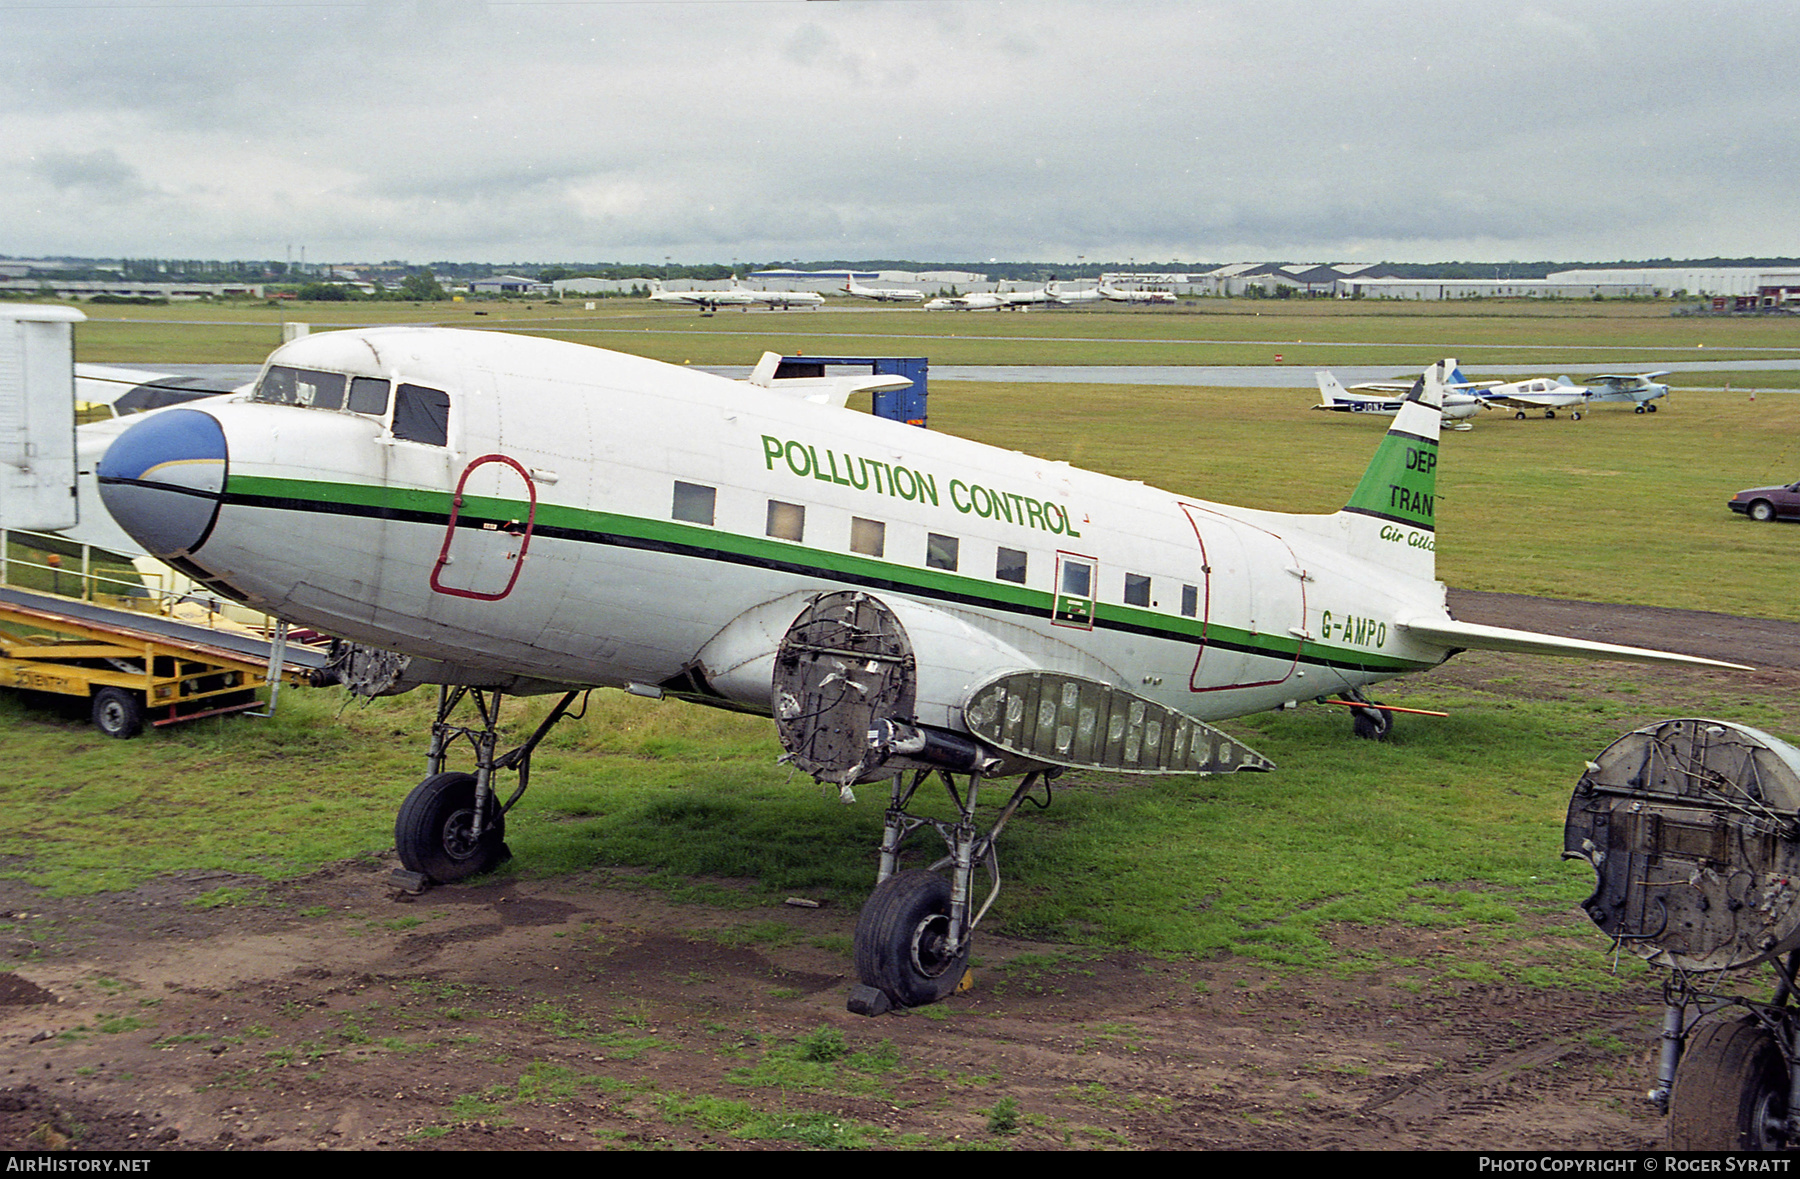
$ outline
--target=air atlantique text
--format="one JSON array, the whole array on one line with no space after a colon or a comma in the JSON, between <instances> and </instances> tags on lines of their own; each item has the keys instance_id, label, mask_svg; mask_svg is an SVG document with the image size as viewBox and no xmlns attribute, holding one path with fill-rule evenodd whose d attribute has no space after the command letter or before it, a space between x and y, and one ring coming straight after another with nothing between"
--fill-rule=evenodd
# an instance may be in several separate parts
<instances>
[{"instance_id":1,"label":"air atlantique text","mask_svg":"<svg viewBox=\"0 0 1800 1179\"><path fill-rule=\"evenodd\" d=\"M765 434L762 438L767 470L775 470L777 462L783 463L792 474L866 491L941 506L938 479L931 473L863 457L845 455L796 441L785 441ZM959 512L1079 538L1067 508L1054 502L1040 500L1014 492L1006 492L951 478L945 488L952 506Z\"/></svg>"}]
</instances>

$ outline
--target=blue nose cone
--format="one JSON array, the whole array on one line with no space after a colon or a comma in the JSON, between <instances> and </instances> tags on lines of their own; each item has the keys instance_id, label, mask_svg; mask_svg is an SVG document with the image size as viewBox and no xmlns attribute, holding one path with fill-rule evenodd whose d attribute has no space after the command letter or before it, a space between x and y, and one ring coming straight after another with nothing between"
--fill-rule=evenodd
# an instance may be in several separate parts
<instances>
[{"instance_id":1,"label":"blue nose cone","mask_svg":"<svg viewBox=\"0 0 1800 1179\"><path fill-rule=\"evenodd\" d=\"M197 410L173 409L148 416L122 433L107 450L96 469L101 499L120 526L150 553L161 558L184 557L202 547L217 517L227 473L227 450L224 432L215 417Z\"/></svg>"}]
</instances>

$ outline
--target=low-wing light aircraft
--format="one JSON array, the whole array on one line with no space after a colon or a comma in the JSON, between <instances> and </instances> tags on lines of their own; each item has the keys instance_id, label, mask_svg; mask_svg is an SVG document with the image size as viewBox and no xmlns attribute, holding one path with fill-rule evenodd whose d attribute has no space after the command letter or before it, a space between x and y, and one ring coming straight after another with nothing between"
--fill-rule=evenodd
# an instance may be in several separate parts
<instances>
[{"instance_id":1,"label":"low-wing light aircraft","mask_svg":"<svg viewBox=\"0 0 1800 1179\"><path fill-rule=\"evenodd\" d=\"M723 290L664 290L659 281L652 281L651 301L697 306L706 311L715 311L723 306L737 306L746 308L759 305L779 309L795 307L818 307L823 305L823 296L813 292L755 290L741 286L734 276L730 287Z\"/></svg>"},{"instance_id":2,"label":"low-wing light aircraft","mask_svg":"<svg viewBox=\"0 0 1800 1179\"><path fill-rule=\"evenodd\" d=\"M314 333L273 352L253 393L144 415L111 445L98 471L107 509L148 549L222 593L347 639L340 674L365 694L443 684L424 777L398 810L395 845L409 870L446 882L489 868L502 854L506 811L524 790L532 750L584 689L605 685L771 714L790 761L846 798L862 783L890 783L876 886L856 925L854 1010L870 1013L939 1000L963 979L973 932L998 888L997 838L1019 807L1065 769L1160 775L1272 769L1268 759L1205 722L1331 696L1350 704L1357 729L1376 736L1389 720L1360 690L1471 648L1692 664L1696 658L1455 621L1434 574L1434 518L1443 364L1420 378L1342 511L1314 516L1230 507L848 410L821 399L562 341L434 327ZM518 749L497 753L500 694L564 692L544 723ZM914 793L935 774L946 786L956 820L912 813ZM903 866L909 835L929 826L948 847L932 868ZM975 806L983 782L1024 775L986 831ZM459 737L475 749L474 773L446 769ZM520 789L502 804L496 776L517 769ZM480 716L458 723L455 708L470 698ZM994 882L985 899L976 897L978 867Z\"/></svg>"},{"instance_id":3,"label":"low-wing light aircraft","mask_svg":"<svg viewBox=\"0 0 1800 1179\"><path fill-rule=\"evenodd\" d=\"M924 292L908 288L882 287L869 287L859 284L853 278L847 280L843 290L849 295L854 297L887 302L915 302L924 301Z\"/></svg>"},{"instance_id":4,"label":"low-wing light aircraft","mask_svg":"<svg viewBox=\"0 0 1800 1179\"><path fill-rule=\"evenodd\" d=\"M1528 410L1542 409L1545 418L1555 418L1557 409L1570 409L1570 419L1579 421L1583 414L1578 407L1594 402L1633 402L1637 413L1656 412L1655 399L1668 396L1668 385L1654 383L1652 378L1667 375L1664 371L1643 374L1608 374L1592 377L1593 385L1576 385L1566 375L1555 378L1534 378L1517 382L1466 387L1479 389L1477 395L1488 403L1516 409L1515 418L1525 419Z\"/></svg>"},{"instance_id":5,"label":"low-wing light aircraft","mask_svg":"<svg viewBox=\"0 0 1800 1179\"><path fill-rule=\"evenodd\" d=\"M1364 382L1345 388L1330 371L1317 371L1315 375L1322 401L1311 408L1331 412L1358 414L1395 415L1400 411L1412 386L1397 382ZM1441 415L1453 422L1452 428L1466 430L1471 428L1467 421L1482 409L1481 399L1466 393L1454 392L1447 386L1442 398ZM1442 363L1452 375L1456 375L1456 360L1448 359Z\"/></svg>"}]
</instances>

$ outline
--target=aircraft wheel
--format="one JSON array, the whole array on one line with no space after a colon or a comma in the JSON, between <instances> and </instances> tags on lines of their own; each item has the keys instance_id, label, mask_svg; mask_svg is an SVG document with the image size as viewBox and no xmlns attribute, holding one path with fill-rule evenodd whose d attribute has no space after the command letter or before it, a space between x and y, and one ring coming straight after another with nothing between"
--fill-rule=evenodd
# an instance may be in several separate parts
<instances>
[{"instance_id":1,"label":"aircraft wheel","mask_svg":"<svg viewBox=\"0 0 1800 1179\"><path fill-rule=\"evenodd\" d=\"M1772 504L1765 500L1757 500L1751 504L1748 510L1749 517L1753 520L1761 522L1768 522L1775 519L1775 511Z\"/></svg>"},{"instance_id":2,"label":"aircraft wheel","mask_svg":"<svg viewBox=\"0 0 1800 1179\"><path fill-rule=\"evenodd\" d=\"M93 697L91 714L94 725L107 736L119 739L129 739L143 730L144 708L139 698L129 690L110 686L99 689Z\"/></svg>"},{"instance_id":3,"label":"aircraft wheel","mask_svg":"<svg viewBox=\"0 0 1800 1179\"><path fill-rule=\"evenodd\" d=\"M1578 411L1571 413L1571 421L1580 421L1583 415Z\"/></svg>"},{"instance_id":4,"label":"aircraft wheel","mask_svg":"<svg viewBox=\"0 0 1800 1179\"><path fill-rule=\"evenodd\" d=\"M1634 413L1641 415L1647 412L1645 405L1641 403L1634 408Z\"/></svg>"},{"instance_id":5,"label":"aircraft wheel","mask_svg":"<svg viewBox=\"0 0 1800 1179\"><path fill-rule=\"evenodd\" d=\"M1515 420L1524 420L1528 415L1522 410L1515 412Z\"/></svg>"},{"instance_id":6,"label":"aircraft wheel","mask_svg":"<svg viewBox=\"0 0 1800 1179\"><path fill-rule=\"evenodd\" d=\"M1385 741L1392 731L1393 715L1391 711L1373 706L1352 709L1353 733L1359 740Z\"/></svg>"},{"instance_id":7,"label":"aircraft wheel","mask_svg":"<svg viewBox=\"0 0 1800 1179\"><path fill-rule=\"evenodd\" d=\"M395 847L404 866L439 883L452 883L489 870L511 854L504 843L504 813L493 816L479 840L472 839L476 778L467 772L445 772L429 776L410 792L398 813L395 828Z\"/></svg>"},{"instance_id":8,"label":"aircraft wheel","mask_svg":"<svg viewBox=\"0 0 1800 1179\"><path fill-rule=\"evenodd\" d=\"M1658 405L1651 403L1646 406L1648 413L1654 413L1658 411Z\"/></svg>"},{"instance_id":9,"label":"aircraft wheel","mask_svg":"<svg viewBox=\"0 0 1800 1179\"><path fill-rule=\"evenodd\" d=\"M1714 1021L1689 1038L1678 1069L1671 1103L1669 1138L1672 1149L1688 1151L1769 1151L1786 1148L1786 1136L1779 1131L1786 1118L1789 1084L1786 1065L1771 1033L1751 1015L1737 1019Z\"/></svg>"},{"instance_id":10,"label":"aircraft wheel","mask_svg":"<svg viewBox=\"0 0 1800 1179\"><path fill-rule=\"evenodd\" d=\"M1557 416L1553 409L1546 409L1544 415L1545 419L1553 419Z\"/></svg>"},{"instance_id":11,"label":"aircraft wheel","mask_svg":"<svg viewBox=\"0 0 1800 1179\"><path fill-rule=\"evenodd\" d=\"M954 992L966 972L969 949L967 939L960 952L952 956L945 951L950 935L950 882L935 873L917 869L896 873L876 887L861 911L855 932L854 955L860 982L885 992L897 1007L926 1005Z\"/></svg>"}]
</instances>

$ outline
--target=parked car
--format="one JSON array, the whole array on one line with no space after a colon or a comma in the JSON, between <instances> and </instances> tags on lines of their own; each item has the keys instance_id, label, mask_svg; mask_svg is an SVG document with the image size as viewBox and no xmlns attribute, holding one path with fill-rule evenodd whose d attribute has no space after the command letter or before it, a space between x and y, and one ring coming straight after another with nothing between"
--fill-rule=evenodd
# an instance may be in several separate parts
<instances>
[{"instance_id":1,"label":"parked car","mask_svg":"<svg viewBox=\"0 0 1800 1179\"><path fill-rule=\"evenodd\" d=\"M1728 507L1735 512L1748 515L1752 520L1769 521L1780 519L1800 519L1800 481L1791 485L1748 489L1738 492L1728 503Z\"/></svg>"}]
</instances>

